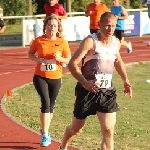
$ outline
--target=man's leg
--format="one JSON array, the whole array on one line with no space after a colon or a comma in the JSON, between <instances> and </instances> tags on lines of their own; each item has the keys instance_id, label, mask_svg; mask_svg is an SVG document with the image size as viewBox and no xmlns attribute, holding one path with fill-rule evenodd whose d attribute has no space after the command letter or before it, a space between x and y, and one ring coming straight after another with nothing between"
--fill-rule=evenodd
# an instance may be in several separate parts
<instances>
[{"instance_id":1,"label":"man's leg","mask_svg":"<svg viewBox=\"0 0 150 150\"><path fill-rule=\"evenodd\" d=\"M110 113L105 113L97 112L97 115L100 123L102 135L103 139L102 137L101 150L114 150L114 138L113 140L114 133L114 129L116 121L116 112Z\"/></svg>"},{"instance_id":2,"label":"man's leg","mask_svg":"<svg viewBox=\"0 0 150 150\"><path fill-rule=\"evenodd\" d=\"M72 124L67 127L64 134L63 139L62 146L61 144L60 150L62 149L63 150L67 150L67 147L73 138L80 132L81 132L85 123L85 120L87 119L81 119L83 120L77 119L74 117L73 116L72 123Z\"/></svg>"}]
</instances>

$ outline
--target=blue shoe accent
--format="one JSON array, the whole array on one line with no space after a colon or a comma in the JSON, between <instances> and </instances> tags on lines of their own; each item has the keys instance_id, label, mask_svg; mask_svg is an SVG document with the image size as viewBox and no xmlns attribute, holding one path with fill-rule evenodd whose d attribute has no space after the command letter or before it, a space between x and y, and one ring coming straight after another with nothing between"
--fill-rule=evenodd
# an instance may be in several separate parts
<instances>
[{"instance_id":1,"label":"blue shoe accent","mask_svg":"<svg viewBox=\"0 0 150 150\"><path fill-rule=\"evenodd\" d=\"M40 144L40 146L44 146L45 147L49 145L50 143L51 145L51 139L49 135L43 134L42 136L42 140Z\"/></svg>"},{"instance_id":2,"label":"blue shoe accent","mask_svg":"<svg viewBox=\"0 0 150 150\"><path fill-rule=\"evenodd\" d=\"M132 51L132 46L131 42L128 42L127 51L127 53L131 53Z\"/></svg>"}]
</instances>

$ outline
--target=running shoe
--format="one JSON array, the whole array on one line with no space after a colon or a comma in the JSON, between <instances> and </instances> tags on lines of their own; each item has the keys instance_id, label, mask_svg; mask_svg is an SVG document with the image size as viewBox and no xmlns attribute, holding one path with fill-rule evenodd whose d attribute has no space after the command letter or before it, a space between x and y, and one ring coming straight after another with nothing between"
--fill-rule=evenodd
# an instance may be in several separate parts
<instances>
[{"instance_id":1,"label":"running shoe","mask_svg":"<svg viewBox=\"0 0 150 150\"><path fill-rule=\"evenodd\" d=\"M130 42L128 42L127 49L127 53L131 53L132 51L132 43Z\"/></svg>"},{"instance_id":2,"label":"running shoe","mask_svg":"<svg viewBox=\"0 0 150 150\"><path fill-rule=\"evenodd\" d=\"M150 46L150 42L149 43L148 41L147 46Z\"/></svg>"},{"instance_id":3,"label":"running shoe","mask_svg":"<svg viewBox=\"0 0 150 150\"><path fill-rule=\"evenodd\" d=\"M43 134L42 129L40 129L40 133L42 136L42 140L40 144L40 146L49 146L47 145L51 144L51 140L50 133L47 134L49 135Z\"/></svg>"},{"instance_id":4,"label":"running shoe","mask_svg":"<svg viewBox=\"0 0 150 150\"><path fill-rule=\"evenodd\" d=\"M65 150L60 146L58 150Z\"/></svg>"},{"instance_id":5,"label":"running shoe","mask_svg":"<svg viewBox=\"0 0 150 150\"><path fill-rule=\"evenodd\" d=\"M51 139L49 135L47 134L43 134L42 136L42 140L40 144L40 146L46 147L47 146L50 144L51 144Z\"/></svg>"}]
</instances>

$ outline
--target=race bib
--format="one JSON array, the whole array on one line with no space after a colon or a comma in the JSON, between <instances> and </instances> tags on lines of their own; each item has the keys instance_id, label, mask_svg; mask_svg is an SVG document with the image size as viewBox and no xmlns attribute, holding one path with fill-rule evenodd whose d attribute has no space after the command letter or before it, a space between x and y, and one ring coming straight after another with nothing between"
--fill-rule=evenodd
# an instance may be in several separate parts
<instances>
[{"instance_id":1,"label":"race bib","mask_svg":"<svg viewBox=\"0 0 150 150\"><path fill-rule=\"evenodd\" d=\"M112 74L96 74L98 75L94 75L96 76L96 80L98 80L94 83L100 88L107 88L111 87Z\"/></svg>"},{"instance_id":2,"label":"race bib","mask_svg":"<svg viewBox=\"0 0 150 150\"><path fill-rule=\"evenodd\" d=\"M147 4L150 4L150 0L147 0Z\"/></svg>"},{"instance_id":3,"label":"race bib","mask_svg":"<svg viewBox=\"0 0 150 150\"><path fill-rule=\"evenodd\" d=\"M53 58L52 60L46 60L46 64L44 63L41 64L40 70L43 71L56 71L56 62Z\"/></svg>"}]
</instances>

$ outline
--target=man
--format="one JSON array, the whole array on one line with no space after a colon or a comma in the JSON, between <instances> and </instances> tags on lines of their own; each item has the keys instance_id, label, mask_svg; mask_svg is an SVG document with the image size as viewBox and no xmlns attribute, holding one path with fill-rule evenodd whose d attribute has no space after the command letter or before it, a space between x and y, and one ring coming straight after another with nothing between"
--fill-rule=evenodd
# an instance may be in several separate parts
<instances>
[{"instance_id":1,"label":"man","mask_svg":"<svg viewBox=\"0 0 150 150\"><path fill-rule=\"evenodd\" d=\"M0 20L0 34L4 33L5 29L6 29L6 27L3 20L1 18Z\"/></svg>"},{"instance_id":2,"label":"man","mask_svg":"<svg viewBox=\"0 0 150 150\"><path fill-rule=\"evenodd\" d=\"M72 124L67 127L64 135L62 144L58 150L67 150L67 147L75 135L76 135L82 130L86 120L87 116L97 114L100 123L102 136L101 150L114 150L114 142L113 140L114 128L116 121L116 113L119 109L118 105L116 102L116 90L112 83L112 76L114 67L121 77L123 81L124 89L124 95L130 94L129 95L132 99L132 90L131 85L128 79L125 67L119 52L121 45L118 39L115 37L113 35L116 25L117 20L115 15L110 12L105 12L101 17L99 22L100 32L96 34L92 34L88 36L82 41L69 62L68 67L71 73L78 82L75 89L76 97L74 112L74 115L72 120ZM78 66L79 62L82 62L81 70Z\"/></svg>"},{"instance_id":3,"label":"man","mask_svg":"<svg viewBox=\"0 0 150 150\"><path fill-rule=\"evenodd\" d=\"M132 46L131 42L126 42L124 39L125 22L124 20L128 18L128 14L126 10L123 6L119 4L119 0L112 0L113 4L114 5L110 7L112 8L110 8L111 12L115 14L117 18L117 22L116 27L114 34L120 41L121 43L121 45L123 45L127 47L127 52L130 53L132 52Z\"/></svg>"},{"instance_id":4,"label":"man","mask_svg":"<svg viewBox=\"0 0 150 150\"><path fill-rule=\"evenodd\" d=\"M88 4L88 5L85 12L86 17L90 16L90 31L91 35L93 33L98 33L99 31L99 26L98 24L100 16L105 12L111 11L109 9L105 4L101 3L101 0L94 0L93 3Z\"/></svg>"}]
</instances>

